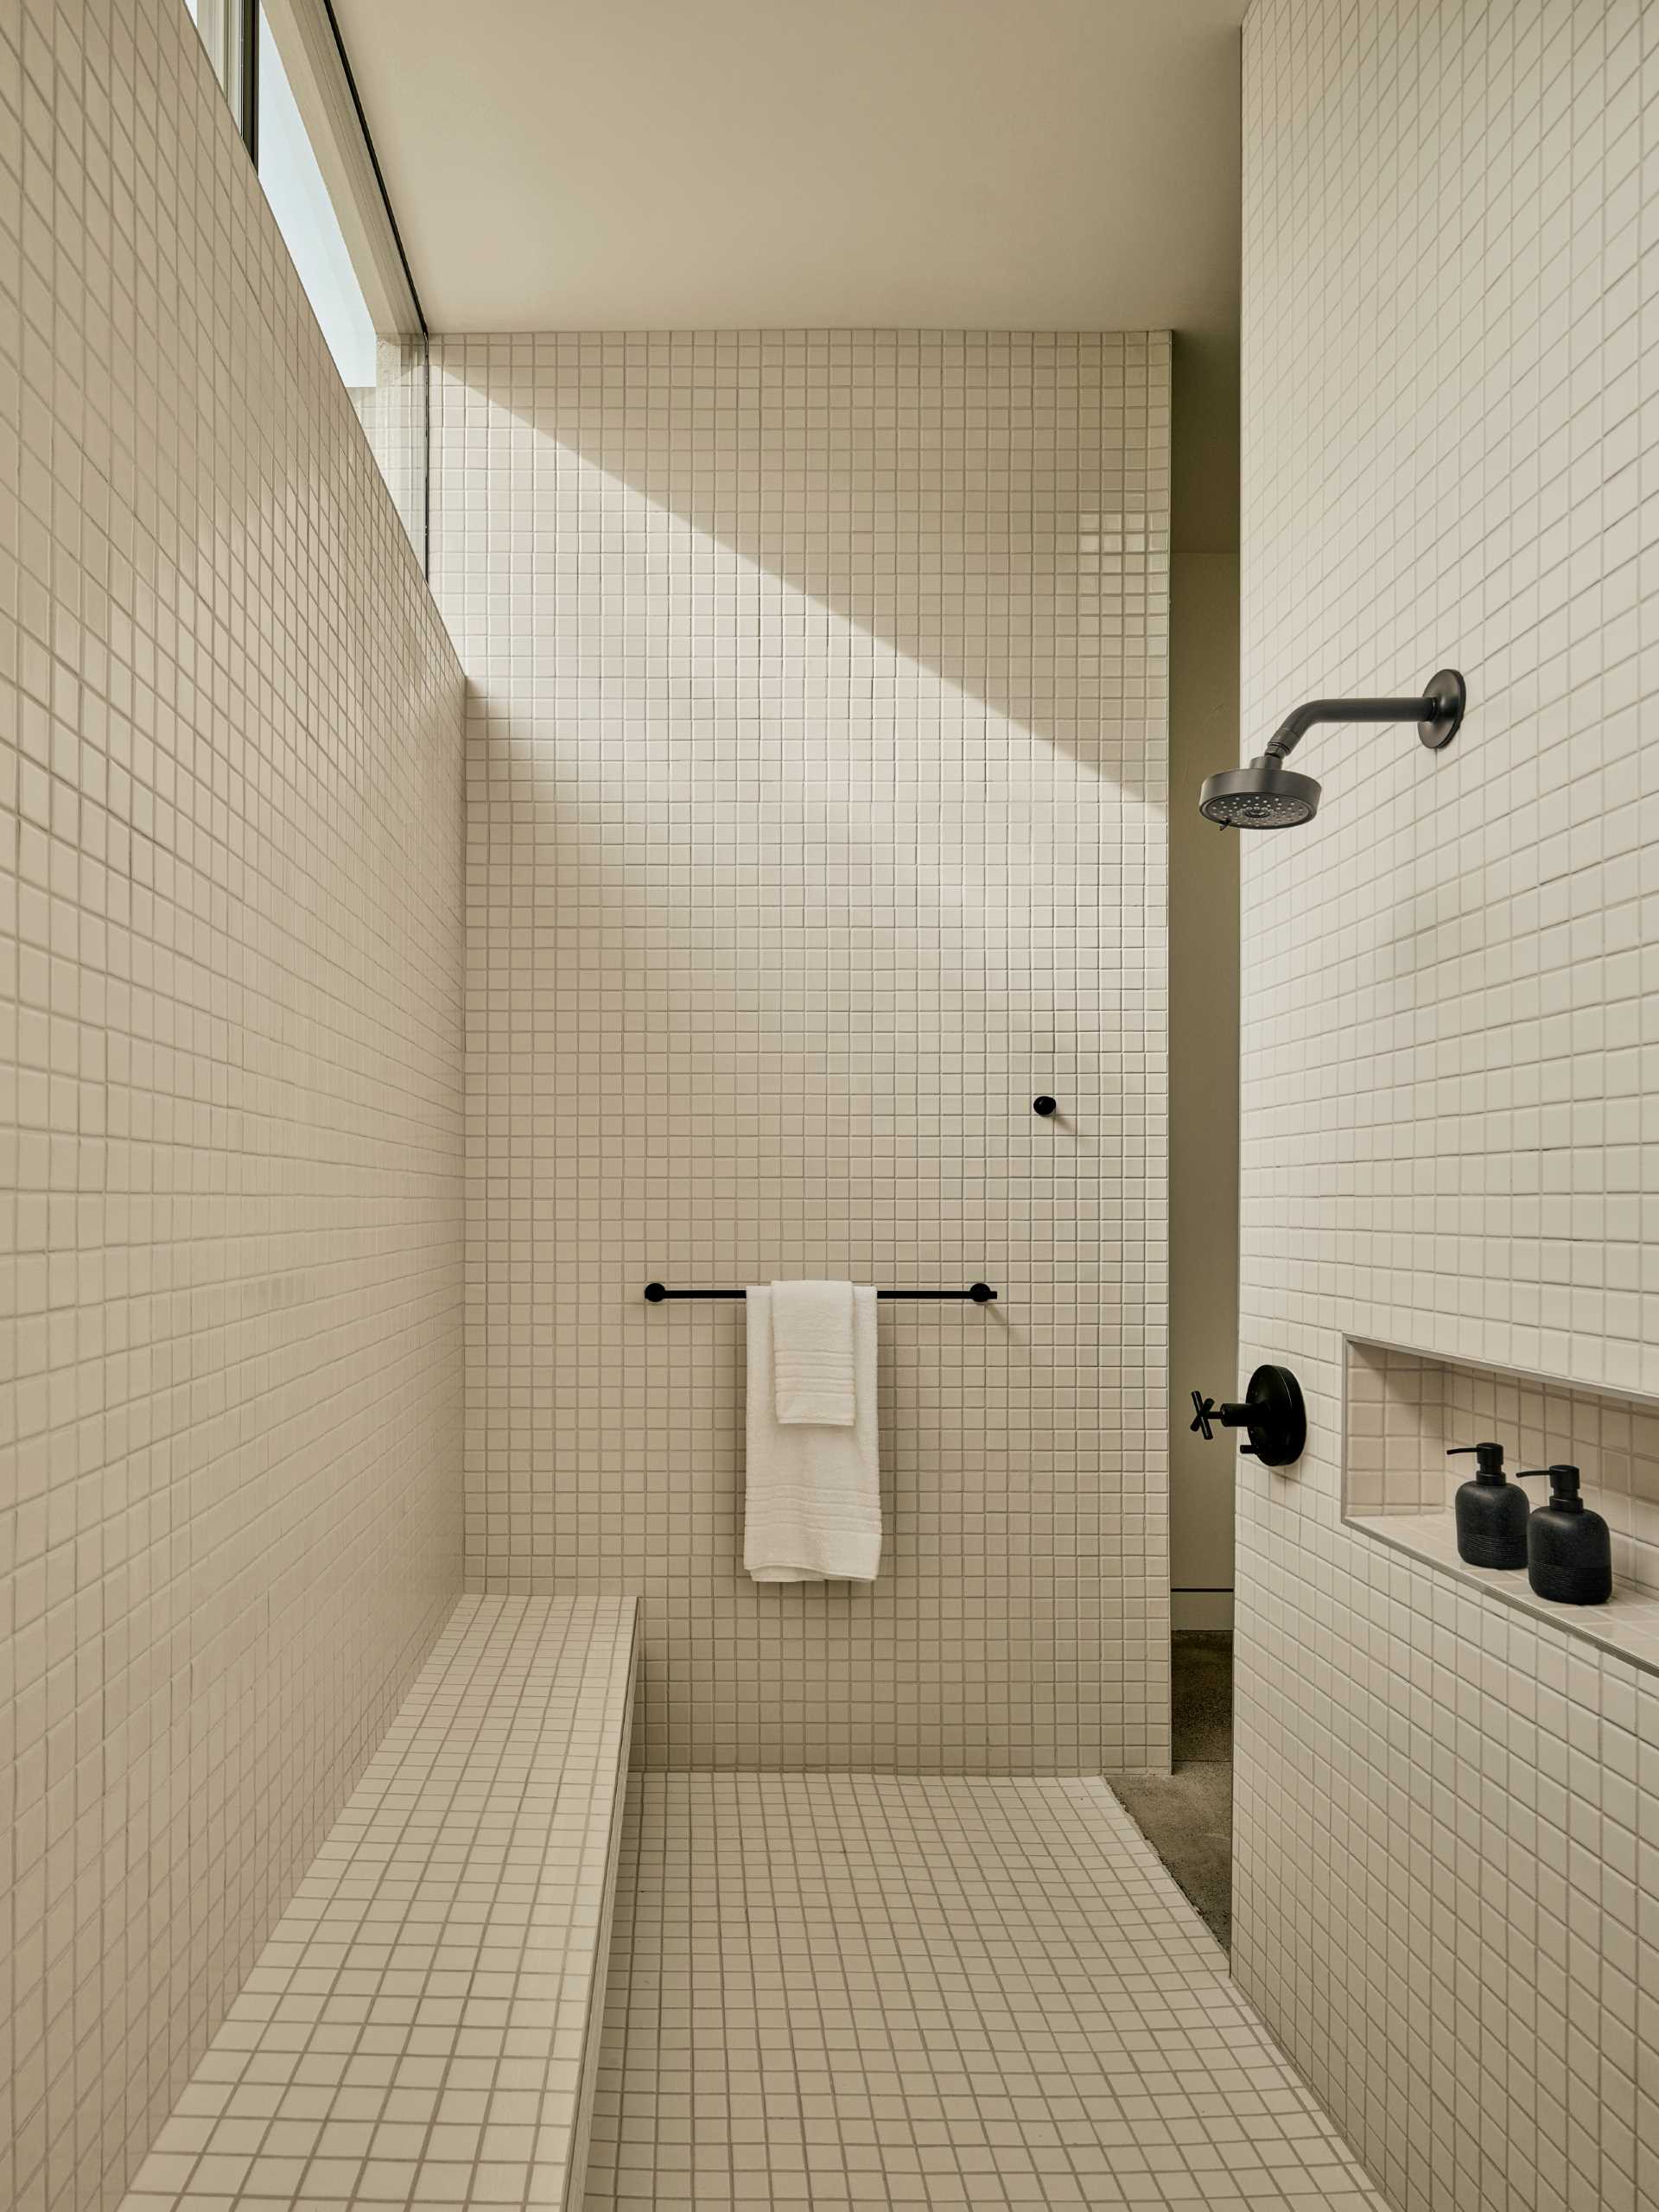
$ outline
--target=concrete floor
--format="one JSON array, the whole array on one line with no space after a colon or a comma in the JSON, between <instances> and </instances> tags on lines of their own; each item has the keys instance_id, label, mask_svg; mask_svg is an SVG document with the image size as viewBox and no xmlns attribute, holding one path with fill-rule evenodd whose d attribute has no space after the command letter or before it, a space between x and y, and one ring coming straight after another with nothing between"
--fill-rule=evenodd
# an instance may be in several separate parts
<instances>
[{"instance_id":1,"label":"concrete floor","mask_svg":"<svg viewBox=\"0 0 1659 2212\"><path fill-rule=\"evenodd\" d=\"M1232 1749L1232 1637L1222 1632L1182 1632L1172 1637L1173 1774L1169 1777L1109 1777L1115 1792L1223 1948L1230 1948Z\"/></svg>"}]
</instances>

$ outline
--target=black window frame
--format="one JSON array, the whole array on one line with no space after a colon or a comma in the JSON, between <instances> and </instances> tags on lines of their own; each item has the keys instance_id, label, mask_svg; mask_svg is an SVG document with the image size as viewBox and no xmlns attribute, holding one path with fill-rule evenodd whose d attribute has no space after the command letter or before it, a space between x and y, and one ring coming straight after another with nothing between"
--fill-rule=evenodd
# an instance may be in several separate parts
<instances>
[{"instance_id":1,"label":"black window frame","mask_svg":"<svg viewBox=\"0 0 1659 2212\"><path fill-rule=\"evenodd\" d=\"M195 27L251 159L257 166L258 34L260 0L196 0Z\"/></svg>"},{"instance_id":2,"label":"black window frame","mask_svg":"<svg viewBox=\"0 0 1659 2212\"><path fill-rule=\"evenodd\" d=\"M195 26L256 175L259 174L258 125L260 81L259 60L265 10L263 0L194 0ZM401 271L416 329L404 333L409 342L418 345L423 360L419 537L413 546L423 575L430 573L431 444L429 327L333 1L319 0L387 229Z\"/></svg>"}]
</instances>

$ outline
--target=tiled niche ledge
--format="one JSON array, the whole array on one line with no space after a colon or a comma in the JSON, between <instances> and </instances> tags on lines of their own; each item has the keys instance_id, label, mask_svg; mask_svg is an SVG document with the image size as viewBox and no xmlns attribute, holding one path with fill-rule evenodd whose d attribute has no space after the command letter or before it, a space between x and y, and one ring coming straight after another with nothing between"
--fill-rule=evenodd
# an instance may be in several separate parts
<instances>
[{"instance_id":1,"label":"tiled niche ledge","mask_svg":"<svg viewBox=\"0 0 1659 2212\"><path fill-rule=\"evenodd\" d=\"M1465 1584L1659 1675L1659 1402L1446 1357L1371 1340L1345 1338L1342 1518L1344 1522ZM1491 1438L1503 1443L1510 1471L1567 1460L1582 1467L1585 1500L1607 1519L1612 1536L1615 1591L1605 1606L1575 1607L1541 1600L1532 1592L1525 1570L1486 1570L1468 1566L1457 1554L1452 1505L1455 1491L1473 1471L1472 1458L1448 1459L1449 1448ZM1547 1484L1525 1485L1535 1505L1548 1492Z\"/></svg>"}]
</instances>

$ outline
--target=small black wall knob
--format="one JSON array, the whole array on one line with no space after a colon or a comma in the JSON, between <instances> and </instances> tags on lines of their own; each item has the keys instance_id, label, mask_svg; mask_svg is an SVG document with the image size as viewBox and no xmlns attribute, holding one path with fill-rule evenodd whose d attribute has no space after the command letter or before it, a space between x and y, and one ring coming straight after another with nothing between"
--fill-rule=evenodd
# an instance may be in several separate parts
<instances>
[{"instance_id":1,"label":"small black wall knob","mask_svg":"<svg viewBox=\"0 0 1659 2212\"><path fill-rule=\"evenodd\" d=\"M1058 1101L1052 1096L1042 1094L1033 1100L1033 1111L1039 1116L1046 1118L1054 1116L1058 1110Z\"/></svg>"}]
</instances>

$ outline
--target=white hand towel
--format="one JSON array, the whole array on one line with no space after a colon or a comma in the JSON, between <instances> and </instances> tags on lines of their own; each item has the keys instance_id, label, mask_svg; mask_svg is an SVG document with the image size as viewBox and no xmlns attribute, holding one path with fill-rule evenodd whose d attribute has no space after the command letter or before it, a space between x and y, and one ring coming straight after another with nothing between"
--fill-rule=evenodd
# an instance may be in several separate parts
<instances>
[{"instance_id":1,"label":"white hand towel","mask_svg":"<svg viewBox=\"0 0 1659 2212\"><path fill-rule=\"evenodd\" d=\"M790 1281L771 1285L774 1413L779 1424L853 1427L856 1416L854 1286L845 1282Z\"/></svg>"},{"instance_id":2,"label":"white hand towel","mask_svg":"<svg viewBox=\"0 0 1659 2212\"><path fill-rule=\"evenodd\" d=\"M875 1579L881 1544L877 1407L877 1304L874 1288L858 1287L853 1290L856 1414L852 1427L782 1424L777 1417L774 1398L773 1294L768 1286L747 1290L747 1412L744 1564L758 1582Z\"/></svg>"}]
</instances>

